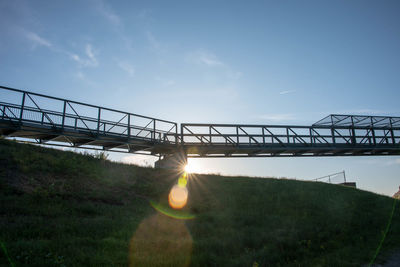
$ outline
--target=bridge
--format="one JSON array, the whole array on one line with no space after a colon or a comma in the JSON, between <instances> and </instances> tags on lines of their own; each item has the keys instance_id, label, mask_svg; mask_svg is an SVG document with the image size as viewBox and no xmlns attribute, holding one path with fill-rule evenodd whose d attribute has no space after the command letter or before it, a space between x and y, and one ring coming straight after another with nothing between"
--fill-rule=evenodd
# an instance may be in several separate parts
<instances>
[{"instance_id":1,"label":"bridge","mask_svg":"<svg viewBox=\"0 0 400 267\"><path fill-rule=\"evenodd\" d=\"M79 148L150 155L161 157L157 166L169 166L176 159L186 162L187 157L288 157L327 156L361 156L400 155L400 117L345 115L332 114L309 126L279 125L223 124L182 123L178 127L178 123L108 108L7 87L0 86L0 135L17 138L26 142L56 146Z\"/></svg>"}]
</instances>

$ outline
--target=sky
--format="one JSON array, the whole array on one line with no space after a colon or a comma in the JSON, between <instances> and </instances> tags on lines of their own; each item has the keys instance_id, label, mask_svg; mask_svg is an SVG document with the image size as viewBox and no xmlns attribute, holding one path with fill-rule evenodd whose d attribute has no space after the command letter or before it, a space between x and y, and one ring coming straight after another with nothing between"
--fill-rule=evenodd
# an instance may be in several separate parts
<instances>
[{"instance_id":1,"label":"sky","mask_svg":"<svg viewBox=\"0 0 400 267\"><path fill-rule=\"evenodd\" d=\"M88 0L76 2L66 1L0 1L0 85L7 86L126 111L181 123L228 123L309 125L330 114L387 115L400 117L400 52L400 1L139 1L120 1ZM385 157L271 158L228 159L194 159L190 161L199 172L266 177L284 177L308 180L344 170L348 180L356 182L359 188L385 195L394 195L400 184L400 157ZM129 163L152 164L156 158L112 153L110 159Z\"/></svg>"}]
</instances>

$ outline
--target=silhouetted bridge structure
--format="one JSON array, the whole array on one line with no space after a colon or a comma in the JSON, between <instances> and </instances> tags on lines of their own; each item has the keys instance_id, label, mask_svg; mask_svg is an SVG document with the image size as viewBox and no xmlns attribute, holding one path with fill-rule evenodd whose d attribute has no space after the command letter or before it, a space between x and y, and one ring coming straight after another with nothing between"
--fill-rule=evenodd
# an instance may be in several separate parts
<instances>
[{"instance_id":1,"label":"silhouetted bridge structure","mask_svg":"<svg viewBox=\"0 0 400 267\"><path fill-rule=\"evenodd\" d=\"M21 138L26 141L40 144L152 155L169 158L180 153L187 157L294 157L317 156L359 156L400 155L400 117L344 115L330 115L309 126L277 125L215 124L181 123L179 127L177 123L99 106L44 95L12 88L0 86L0 135Z\"/></svg>"}]
</instances>

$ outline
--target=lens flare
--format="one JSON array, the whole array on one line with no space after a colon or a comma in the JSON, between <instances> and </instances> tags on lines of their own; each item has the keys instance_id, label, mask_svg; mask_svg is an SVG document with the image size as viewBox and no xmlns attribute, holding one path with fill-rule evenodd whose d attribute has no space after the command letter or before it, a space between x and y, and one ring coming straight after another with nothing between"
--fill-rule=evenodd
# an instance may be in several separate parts
<instances>
[{"instance_id":1,"label":"lens flare","mask_svg":"<svg viewBox=\"0 0 400 267\"><path fill-rule=\"evenodd\" d=\"M186 179L183 177L182 177L178 179L178 185L181 187L186 187L187 183L187 179Z\"/></svg>"},{"instance_id":2,"label":"lens flare","mask_svg":"<svg viewBox=\"0 0 400 267\"><path fill-rule=\"evenodd\" d=\"M184 220L190 220L195 218L195 215L190 213L186 211L173 209L167 205L164 206L164 205L158 202L152 201L150 201L150 205L157 211L160 213L175 219Z\"/></svg>"},{"instance_id":3,"label":"lens flare","mask_svg":"<svg viewBox=\"0 0 400 267\"><path fill-rule=\"evenodd\" d=\"M181 186L178 184L179 185L174 185L171 190L168 197L169 203L170 206L174 209L180 209L184 207L186 205L188 197L188 191L186 187L187 186Z\"/></svg>"},{"instance_id":4,"label":"lens flare","mask_svg":"<svg viewBox=\"0 0 400 267\"><path fill-rule=\"evenodd\" d=\"M191 236L183 220L177 220L166 216L158 213L143 220L138 227L130 242L129 251L129 267L140 266L175 266L180 267L189 266L191 260L193 241Z\"/></svg>"}]
</instances>

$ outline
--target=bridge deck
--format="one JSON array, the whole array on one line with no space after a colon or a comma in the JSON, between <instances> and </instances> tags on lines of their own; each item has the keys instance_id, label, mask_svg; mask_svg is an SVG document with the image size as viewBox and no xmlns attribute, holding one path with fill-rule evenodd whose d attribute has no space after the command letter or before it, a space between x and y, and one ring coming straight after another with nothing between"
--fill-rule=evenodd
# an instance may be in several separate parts
<instances>
[{"instance_id":1,"label":"bridge deck","mask_svg":"<svg viewBox=\"0 0 400 267\"><path fill-rule=\"evenodd\" d=\"M93 105L67 100L0 86L0 134L5 136L25 138L36 143L134 153L142 153L150 155L164 155L183 150L190 157L281 157L320 156L360 156L383 155L400 155L400 117L338 115L331 115L310 126L266 125L210 124L181 124L179 134L177 123Z\"/></svg>"},{"instance_id":2,"label":"bridge deck","mask_svg":"<svg viewBox=\"0 0 400 267\"><path fill-rule=\"evenodd\" d=\"M177 123L145 116L73 101L43 95L6 87L0 87L0 125L0 134L5 136L32 139L35 143L58 145L70 147L98 149L134 153L140 152L149 154L172 153L178 144Z\"/></svg>"},{"instance_id":3,"label":"bridge deck","mask_svg":"<svg viewBox=\"0 0 400 267\"><path fill-rule=\"evenodd\" d=\"M390 127L386 125L376 126L340 126L335 125L323 126L316 125L310 126L256 125L202 124L181 124L181 143L185 148L189 156L198 157L206 156L211 157L262 157L307 156L350 156L373 155L400 155L400 126Z\"/></svg>"}]
</instances>

